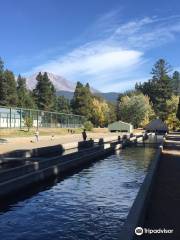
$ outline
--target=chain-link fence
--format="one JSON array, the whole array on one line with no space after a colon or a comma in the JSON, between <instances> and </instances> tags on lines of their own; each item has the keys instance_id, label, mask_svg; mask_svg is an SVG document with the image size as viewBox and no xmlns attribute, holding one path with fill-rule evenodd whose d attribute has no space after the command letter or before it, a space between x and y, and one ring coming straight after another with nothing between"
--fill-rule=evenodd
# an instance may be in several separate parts
<instances>
[{"instance_id":1,"label":"chain-link fence","mask_svg":"<svg viewBox=\"0 0 180 240\"><path fill-rule=\"evenodd\" d=\"M22 128L30 126L30 127L39 128L77 128L82 127L83 123L85 119L83 116L72 114L68 114L56 112L43 111L34 109L17 108L5 107L0 107L0 128Z\"/></svg>"}]
</instances>

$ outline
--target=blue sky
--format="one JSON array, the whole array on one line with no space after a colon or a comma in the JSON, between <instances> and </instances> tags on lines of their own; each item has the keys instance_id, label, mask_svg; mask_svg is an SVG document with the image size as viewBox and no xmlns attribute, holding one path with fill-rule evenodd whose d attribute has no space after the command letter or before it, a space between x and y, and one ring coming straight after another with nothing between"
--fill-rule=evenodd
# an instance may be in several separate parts
<instances>
[{"instance_id":1,"label":"blue sky","mask_svg":"<svg viewBox=\"0 0 180 240\"><path fill-rule=\"evenodd\" d=\"M147 80L150 76L150 72L153 64L158 58L166 58L174 69L180 69L180 64L179 60L180 52L180 4L178 0L164 1L160 0L156 1L134 0L92 0L90 1L80 0L0 0L1 11L0 18L1 33L0 38L0 55L3 59L7 68L13 70L16 74L20 73L26 76L28 76L38 71L48 71L62 76L74 82L78 81L89 82L93 87L105 92L110 91L114 91L121 92L127 89L131 89L136 82Z\"/></svg>"}]
</instances>

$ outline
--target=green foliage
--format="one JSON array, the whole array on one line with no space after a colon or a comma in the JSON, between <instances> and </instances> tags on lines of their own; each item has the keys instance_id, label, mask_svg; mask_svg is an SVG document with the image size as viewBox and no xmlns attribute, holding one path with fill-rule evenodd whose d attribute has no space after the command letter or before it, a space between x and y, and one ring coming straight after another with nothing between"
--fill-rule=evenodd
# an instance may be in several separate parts
<instances>
[{"instance_id":1,"label":"green foliage","mask_svg":"<svg viewBox=\"0 0 180 240\"><path fill-rule=\"evenodd\" d=\"M167 100L166 105L167 103L167 115L165 121L168 126L168 128L172 130L178 128L179 128L180 124L180 122L176 116L176 114L177 112L179 99L178 96L173 95L171 98L172 99Z\"/></svg>"},{"instance_id":2,"label":"green foliage","mask_svg":"<svg viewBox=\"0 0 180 240\"><path fill-rule=\"evenodd\" d=\"M63 96L58 96L57 99L57 104L56 102L57 106L56 104L57 110L58 112L69 113L71 113L71 110L70 101Z\"/></svg>"},{"instance_id":3,"label":"green foliage","mask_svg":"<svg viewBox=\"0 0 180 240\"><path fill-rule=\"evenodd\" d=\"M172 79L172 85L173 93L176 95L180 95L180 73L178 71L174 71Z\"/></svg>"},{"instance_id":4,"label":"green foliage","mask_svg":"<svg viewBox=\"0 0 180 240\"><path fill-rule=\"evenodd\" d=\"M101 126L99 127L104 127L107 123L108 121L109 107L105 100L100 100L97 98L93 98L92 105L92 116L91 118L94 125L98 127Z\"/></svg>"},{"instance_id":5,"label":"green foliage","mask_svg":"<svg viewBox=\"0 0 180 240\"><path fill-rule=\"evenodd\" d=\"M148 97L141 94L135 95L137 94L130 96L131 97L127 96L122 97L120 102L119 103L119 109L118 107L119 112L119 116L120 120L130 123L131 123L136 127L142 126L148 123L151 118L152 118L154 114Z\"/></svg>"},{"instance_id":6,"label":"green foliage","mask_svg":"<svg viewBox=\"0 0 180 240\"><path fill-rule=\"evenodd\" d=\"M87 119L91 119L92 113L92 93L91 95L89 84L86 84L85 86L79 82L77 82L77 83L73 98L71 102L72 109L73 113L85 116Z\"/></svg>"},{"instance_id":7,"label":"green foliage","mask_svg":"<svg viewBox=\"0 0 180 240\"><path fill-rule=\"evenodd\" d=\"M41 71L37 76L37 84L33 92L34 92L35 102L39 109L47 111L50 111L55 109L56 99L56 94L54 86L48 77L47 73L41 74Z\"/></svg>"},{"instance_id":8,"label":"green foliage","mask_svg":"<svg viewBox=\"0 0 180 240\"><path fill-rule=\"evenodd\" d=\"M85 124L85 128L92 129L93 125L103 127L110 123L120 119L123 121L130 122L136 127L143 126L149 122L155 115L168 123L169 129L178 128L180 123L180 101L179 97L180 91L180 73L176 70L171 77L170 75L171 69L168 63L163 59L159 59L154 65L152 71L152 78L146 82L137 84L136 83L135 90L130 90L120 94L116 105L115 105L104 100L103 98L95 96L91 93L89 84L84 85L77 81L77 83L73 98L71 102L63 96L56 97L56 92L52 83L48 77L47 73L39 73L37 77L37 83L33 92L27 89L26 80L19 75L16 82L13 72L8 70L4 70L4 62L0 58L0 105L9 106L16 106L26 108L37 108L48 111L57 111L67 113L73 112L75 114L86 116L87 121ZM28 128L32 127L33 120L30 118L25 119L25 123Z\"/></svg>"},{"instance_id":9,"label":"green foliage","mask_svg":"<svg viewBox=\"0 0 180 240\"><path fill-rule=\"evenodd\" d=\"M17 106L18 99L17 95L16 84L15 78L13 72L8 70L5 70L4 73L4 77L6 81L7 85L7 104L10 106Z\"/></svg>"},{"instance_id":10,"label":"green foliage","mask_svg":"<svg viewBox=\"0 0 180 240\"><path fill-rule=\"evenodd\" d=\"M93 123L92 125L91 121L85 121L87 122L83 122L85 123L83 124L85 129L88 131L92 131L93 127Z\"/></svg>"},{"instance_id":11,"label":"green foliage","mask_svg":"<svg viewBox=\"0 0 180 240\"><path fill-rule=\"evenodd\" d=\"M26 84L26 79L22 77L19 75L17 79L17 87L18 103L18 107L29 108L35 108L35 103L31 92L27 89Z\"/></svg>"},{"instance_id":12,"label":"green foliage","mask_svg":"<svg viewBox=\"0 0 180 240\"><path fill-rule=\"evenodd\" d=\"M24 122L24 124L27 128L29 133L30 129L30 128L34 127L33 126L33 121L32 117L28 116L29 117L25 117Z\"/></svg>"},{"instance_id":13,"label":"green foliage","mask_svg":"<svg viewBox=\"0 0 180 240\"><path fill-rule=\"evenodd\" d=\"M4 65L2 60L0 58L0 105L7 106L16 106L30 108L34 108L35 106L33 97L30 91L26 89L26 79L21 77L19 74L18 78L16 83L15 77L12 71L6 70L4 70Z\"/></svg>"},{"instance_id":14,"label":"green foliage","mask_svg":"<svg viewBox=\"0 0 180 240\"><path fill-rule=\"evenodd\" d=\"M117 109L116 105L110 102L108 102L109 111L108 114L108 123L111 123L117 121Z\"/></svg>"},{"instance_id":15,"label":"green foliage","mask_svg":"<svg viewBox=\"0 0 180 240\"><path fill-rule=\"evenodd\" d=\"M7 82L4 76L4 64L1 58L0 59L0 105L3 105L4 106L8 104L7 97Z\"/></svg>"},{"instance_id":16,"label":"green foliage","mask_svg":"<svg viewBox=\"0 0 180 240\"><path fill-rule=\"evenodd\" d=\"M8 70L4 70L4 65L2 60L0 58L0 105L8 106L6 105L12 106L16 106L17 102L17 98L16 83L15 78L13 72Z\"/></svg>"},{"instance_id":17,"label":"green foliage","mask_svg":"<svg viewBox=\"0 0 180 240\"><path fill-rule=\"evenodd\" d=\"M179 96L179 101L177 110L176 115L176 116L180 121L180 98Z\"/></svg>"},{"instance_id":18,"label":"green foliage","mask_svg":"<svg viewBox=\"0 0 180 240\"><path fill-rule=\"evenodd\" d=\"M156 115L162 119L164 121L166 117L167 107L166 101L171 98L171 97L173 93L172 87L172 83L171 79L168 74L171 70L168 63L163 59L159 59L155 64L152 70L152 77L149 81L142 84L136 84L136 90L140 91L145 95L149 96L151 102L152 102Z\"/></svg>"}]
</instances>

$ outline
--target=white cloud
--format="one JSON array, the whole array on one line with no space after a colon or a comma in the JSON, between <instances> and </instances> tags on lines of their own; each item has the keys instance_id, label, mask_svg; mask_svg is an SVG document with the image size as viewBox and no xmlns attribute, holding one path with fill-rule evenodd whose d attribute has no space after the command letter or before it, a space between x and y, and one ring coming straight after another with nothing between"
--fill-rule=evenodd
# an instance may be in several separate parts
<instances>
[{"instance_id":1,"label":"white cloud","mask_svg":"<svg viewBox=\"0 0 180 240\"><path fill-rule=\"evenodd\" d=\"M53 72L57 74L61 74L70 77L77 74L90 76L102 74L107 73L118 70L123 72L127 70L127 68L132 67L137 64L141 62L141 60L143 53L139 51L122 49L119 47L113 46L109 46L95 43L90 45L84 46L75 50L63 57L59 58L54 61L49 62L43 65L37 67L32 71L46 71Z\"/></svg>"},{"instance_id":2,"label":"white cloud","mask_svg":"<svg viewBox=\"0 0 180 240\"><path fill-rule=\"evenodd\" d=\"M170 16L166 18L148 17L143 18L143 19L131 21L127 23L121 25L115 30L113 36L112 34L111 39L113 39L117 41L123 45L121 46L128 46L128 47L141 49L141 51L144 51L153 47L157 47L166 43L173 40L176 36L177 33L180 33L180 15L175 15L177 16Z\"/></svg>"},{"instance_id":3,"label":"white cloud","mask_svg":"<svg viewBox=\"0 0 180 240\"><path fill-rule=\"evenodd\" d=\"M143 65L147 60L145 54L148 49L161 45L174 39L176 34L180 32L180 16L171 16L166 18L148 17L138 20L131 21L123 24L115 21L117 12L115 11L101 18L97 23L97 29L93 24L94 32L102 26L102 31L101 38L98 34L98 40L88 42L68 52L64 55L60 57L56 57L54 60L48 61L44 64L35 67L27 74L39 71L45 71L52 72L74 81L88 81L92 86L104 91L110 90L113 91L119 91L119 87L127 88L131 88L136 80L131 80L135 75L137 80L138 78L144 79L143 70L141 71Z\"/></svg>"}]
</instances>

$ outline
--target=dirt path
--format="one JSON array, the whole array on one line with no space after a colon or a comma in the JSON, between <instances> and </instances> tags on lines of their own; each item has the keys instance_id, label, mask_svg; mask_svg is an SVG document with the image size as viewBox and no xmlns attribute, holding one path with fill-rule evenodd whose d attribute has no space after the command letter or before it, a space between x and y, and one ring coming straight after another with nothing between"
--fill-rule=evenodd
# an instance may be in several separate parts
<instances>
[{"instance_id":1,"label":"dirt path","mask_svg":"<svg viewBox=\"0 0 180 240\"><path fill-rule=\"evenodd\" d=\"M35 137L26 137L10 138L6 138L8 142L4 144L0 144L0 154L8 152L15 150L28 149L33 149L33 148L49 146L65 143L77 141L82 141L82 135L80 134L68 134L66 135L59 135L55 136L52 140L52 136L40 136L39 138L39 142L37 142L35 141ZM93 139L105 137L110 136L117 136L121 134L117 133L87 133L88 137L88 139L92 138Z\"/></svg>"}]
</instances>

